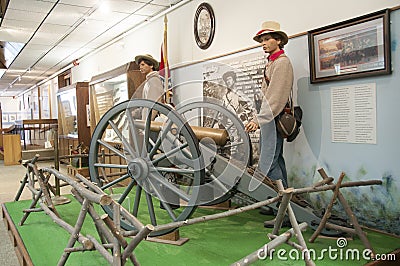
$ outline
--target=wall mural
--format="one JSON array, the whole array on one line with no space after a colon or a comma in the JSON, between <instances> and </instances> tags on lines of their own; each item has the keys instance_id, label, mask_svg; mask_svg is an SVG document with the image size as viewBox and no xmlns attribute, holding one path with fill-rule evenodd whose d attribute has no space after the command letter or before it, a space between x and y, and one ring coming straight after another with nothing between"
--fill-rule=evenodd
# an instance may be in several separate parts
<instances>
[{"instance_id":1,"label":"wall mural","mask_svg":"<svg viewBox=\"0 0 400 266\"><path fill-rule=\"evenodd\" d=\"M262 100L261 87L263 72L264 67L266 63L266 58L262 52L253 52L249 54L220 60L210 63L205 64L202 71L203 75L203 96L215 98L221 101L224 106L237 115L244 124L248 123L252 119L253 115L259 112ZM259 142L259 129L255 132L249 134L252 143L253 157L252 164L258 163L259 154L258 150Z\"/></svg>"}]
</instances>

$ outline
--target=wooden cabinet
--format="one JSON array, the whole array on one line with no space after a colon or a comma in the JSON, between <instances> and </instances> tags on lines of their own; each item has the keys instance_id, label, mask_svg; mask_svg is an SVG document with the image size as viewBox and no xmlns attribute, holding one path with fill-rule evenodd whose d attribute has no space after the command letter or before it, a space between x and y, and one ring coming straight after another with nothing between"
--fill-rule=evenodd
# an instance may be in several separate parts
<instances>
[{"instance_id":1,"label":"wooden cabinet","mask_svg":"<svg viewBox=\"0 0 400 266\"><path fill-rule=\"evenodd\" d=\"M20 164L20 162L22 155L21 143L19 134L3 134L5 135L0 135L2 138L4 150L3 152L4 154L4 164L5 166L12 165L16 165Z\"/></svg>"},{"instance_id":2,"label":"wooden cabinet","mask_svg":"<svg viewBox=\"0 0 400 266\"><path fill-rule=\"evenodd\" d=\"M141 93L140 92L136 92L140 86L145 80L145 75L140 72L138 66L135 62L131 62L124 65L99 75L93 77L90 83L90 120L91 132L93 132L96 126L103 115L116 104L127 100Z\"/></svg>"},{"instance_id":3,"label":"wooden cabinet","mask_svg":"<svg viewBox=\"0 0 400 266\"><path fill-rule=\"evenodd\" d=\"M59 144L60 156L69 155L69 146L71 145L75 148L82 143L86 146L90 146L91 133L90 132L90 126L88 120L89 92L89 82L79 82L59 89L57 94L59 125L58 133L59 135Z\"/></svg>"}]
</instances>

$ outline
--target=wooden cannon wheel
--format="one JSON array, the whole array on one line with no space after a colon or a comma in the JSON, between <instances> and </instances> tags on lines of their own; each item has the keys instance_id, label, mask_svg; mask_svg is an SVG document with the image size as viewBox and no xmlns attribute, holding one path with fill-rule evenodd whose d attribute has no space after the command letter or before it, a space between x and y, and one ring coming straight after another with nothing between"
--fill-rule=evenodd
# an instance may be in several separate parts
<instances>
[{"instance_id":1,"label":"wooden cannon wheel","mask_svg":"<svg viewBox=\"0 0 400 266\"><path fill-rule=\"evenodd\" d=\"M114 194L119 203L145 224L149 223L155 225L184 220L190 217L198 205L201 184L204 184L205 174L204 163L196 136L191 128L176 111L165 105L144 99L134 99L118 104L105 113L94 130L90 147L89 166L91 180L99 186L104 192ZM121 226L126 230L135 230L134 226L125 220L121 220ZM158 124L152 122L149 114L157 114L156 120L162 118ZM152 236L163 235L175 229L154 232ZM112 217L114 212L109 206L103 206L104 210Z\"/></svg>"},{"instance_id":2,"label":"wooden cannon wheel","mask_svg":"<svg viewBox=\"0 0 400 266\"><path fill-rule=\"evenodd\" d=\"M200 139L200 149L204 158L206 175L206 182L212 186L213 191L212 198L208 197L203 197L201 205L213 205L221 203L229 199L237 192L233 189L240 180L237 176L241 176L246 170L246 167L251 164L251 147L249 135L247 133L242 122L237 115L223 106L222 102L215 98L203 97L201 101L196 101L188 103L184 103L176 107L177 112L193 127L193 125L210 130L211 129L223 129L227 134L225 142L209 141L205 139ZM243 169L243 172L233 176L229 169L233 164L238 168ZM222 164L218 164L216 157L227 160ZM222 189L214 189L219 186ZM214 152L205 152L210 150Z\"/></svg>"}]
</instances>

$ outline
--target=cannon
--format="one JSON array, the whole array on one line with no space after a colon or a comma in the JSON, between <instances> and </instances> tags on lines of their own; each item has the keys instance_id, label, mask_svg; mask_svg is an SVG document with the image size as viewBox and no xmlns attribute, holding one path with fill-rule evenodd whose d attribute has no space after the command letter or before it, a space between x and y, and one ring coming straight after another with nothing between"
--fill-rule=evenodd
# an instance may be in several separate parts
<instances>
[{"instance_id":1,"label":"cannon","mask_svg":"<svg viewBox=\"0 0 400 266\"><path fill-rule=\"evenodd\" d=\"M263 182L264 177L247 171L251 158L251 145L243 125L236 115L214 100L205 99L180 105L174 109L164 104L143 99L132 99L115 106L106 112L94 130L90 146L89 167L91 180L105 192L109 190L116 194L118 203L128 208L133 215L155 226L160 224L178 221L184 221L190 217L198 206L218 204L232 198L238 191L257 201L262 201L276 196L276 190ZM309 206L304 206L291 202L292 208L299 222L307 222L311 228L316 228L321 220ZM135 226L122 219L121 226L126 230L135 230ZM323 234L335 236L341 233L335 230L324 229ZM163 235L175 229L167 229L161 231L153 232L151 236ZM113 218L113 209L107 206L102 207ZM274 204L269 206L276 210L278 206Z\"/></svg>"}]
</instances>

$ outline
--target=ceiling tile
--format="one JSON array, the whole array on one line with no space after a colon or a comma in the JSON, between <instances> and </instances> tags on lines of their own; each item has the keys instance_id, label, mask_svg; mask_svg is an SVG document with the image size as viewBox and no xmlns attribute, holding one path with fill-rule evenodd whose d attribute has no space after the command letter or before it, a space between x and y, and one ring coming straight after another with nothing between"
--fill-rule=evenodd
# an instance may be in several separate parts
<instances>
[{"instance_id":1,"label":"ceiling tile","mask_svg":"<svg viewBox=\"0 0 400 266\"><path fill-rule=\"evenodd\" d=\"M28 42L28 41L31 37L33 33L31 32L15 30L16 29L11 29L3 27L1 27L0 30L0 40L3 41L15 42L24 43Z\"/></svg>"},{"instance_id":2,"label":"ceiling tile","mask_svg":"<svg viewBox=\"0 0 400 266\"><path fill-rule=\"evenodd\" d=\"M95 32L101 33L103 32L114 25L115 24L113 21L109 21L102 19L88 18L90 19L87 19L78 27L80 31L81 30L83 29L97 31Z\"/></svg>"},{"instance_id":3,"label":"ceiling tile","mask_svg":"<svg viewBox=\"0 0 400 266\"><path fill-rule=\"evenodd\" d=\"M94 39L102 33L101 31L100 33L98 28L97 31L88 29L89 28L80 28L82 29L78 29L67 36L60 44L61 45L68 47L73 47L80 48L82 47Z\"/></svg>"},{"instance_id":4,"label":"ceiling tile","mask_svg":"<svg viewBox=\"0 0 400 266\"><path fill-rule=\"evenodd\" d=\"M76 50L76 48L67 47L57 46L57 47L50 51L43 59L44 60L53 60L57 63L59 63L61 61L62 61L70 55L73 54Z\"/></svg>"},{"instance_id":5,"label":"ceiling tile","mask_svg":"<svg viewBox=\"0 0 400 266\"><path fill-rule=\"evenodd\" d=\"M109 29L104 33L100 36L90 42L88 45L90 47L96 48L104 44L109 42L120 35L129 30L136 25L141 22L144 21L145 17L143 16L135 16L130 19L126 20L125 20L113 27Z\"/></svg>"},{"instance_id":6,"label":"ceiling tile","mask_svg":"<svg viewBox=\"0 0 400 266\"><path fill-rule=\"evenodd\" d=\"M58 4L51 14L48 17L45 22L47 23L61 25L73 26L79 19L83 19L88 11L91 9L87 7L74 6L61 4Z\"/></svg>"},{"instance_id":7,"label":"ceiling tile","mask_svg":"<svg viewBox=\"0 0 400 266\"><path fill-rule=\"evenodd\" d=\"M137 15L130 15L122 21L113 27L113 30L117 30L115 32L116 34L119 30L122 33L134 27L138 24L145 21L148 17L147 16Z\"/></svg>"},{"instance_id":8,"label":"ceiling tile","mask_svg":"<svg viewBox=\"0 0 400 266\"><path fill-rule=\"evenodd\" d=\"M39 29L35 35L30 42L31 44L40 45L53 45L59 42L61 38L63 38L67 31L68 31L72 28L69 26L63 25L59 25L47 23L44 23Z\"/></svg>"},{"instance_id":9,"label":"ceiling tile","mask_svg":"<svg viewBox=\"0 0 400 266\"><path fill-rule=\"evenodd\" d=\"M53 32L64 33L71 29L71 27L69 26L56 24L46 23L48 22L44 23L43 23L39 29L38 32L45 32L49 33Z\"/></svg>"},{"instance_id":10,"label":"ceiling tile","mask_svg":"<svg viewBox=\"0 0 400 266\"><path fill-rule=\"evenodd\" d=\"M67 64L71 62L76 59L82 58L85 55L95 50L91 48L82 48L75 51L75 52L71 54L63 60Z\"/></svg>"},{"instance_id":11,"label":"ceiling tile","mask_svg":"<svg viewBox=\"0 0 400 266\"><path fill-rule=\"evenodd\" d=\"M34 53L39 53L44 52L52 48L54 46L50 45L46 45L42 44L38 45L39 44L34 44L30 42L26 45L24 50L21 53L21 54L26 52L29 53L29 52Z\"/></svg>"},{"instance_id":12,"label":"ceiling tile","mask_svg":"<svg viewBox=\"0 0 400 266\"><path fill-rule=\"evenodd\" d=\"M120 21L128 16L128 14L127 13L115 12L109 12L105 13L98 9L90 15L89 19L92 19L100 21L106 21L112 23L110 24L114 24Z\"/></svg>"},{"instance_id":13,"label":"ceiling tile","mask_svg":"<svg viewBox=\"0 0 400 266\"><path fill-rule=\"evenodd\" d=\"M165 9L165 7L157 5L156 5L149 4L142 8L143 9L138 10L136 14L140 15L153 16L157 14Z\"/></svg>"},{"instance_id":14,"label":"ceiling tile","mask_svg":"<svg viewBox=\"0 0 400 266\"><path fill-rule=\"evenodd\" d=\"M72 5L76 6L87 7L91 7L98 4L99 2L99 0L83 0L85 1L79 0L60 0L60 2L58 3Z\"/></svg>"},{"instance_id":15,"label":"ceiling tile","mask_svg":"<svg viewBox=\"0 0 400 266\"><path fill-rule=\"evenodd\" d=\"M54 2L37 0L21 0L15 1L15 0L9 2L8 7L6 13L11 9L28 11L32 12L47 13L53 7L55 3Z\"/></svg>"},{"instance_id":16,"label":"ceiling tile","mask_svg":"<svg viewBox=\"0 0 400 266\"><path fill-rule=\"evenodd\" d=\"M111 0L113 1L108 1L104 2L111 11L116 12L128 13L132 13L146 5L146 3L136 1L122 0ZM100 10L102 10L101 7Z\"/></svg>"},{"instance_id":17,"label":"ceiling tile","mask_svg":"<svg viewBox=\"0 0 400 266\"><path fill-rule=\"evenodd\" d=\"M47 13L47 12L42 13L40 12L36 12L24 10L20 10L10 9L11 10L7 10L5 16L4 20L11 19L24 21L39 22L39 23L46 17Z\"/></svg>"},{"instance_id":18,"label":"ceiling tile","mask_svg":"<svg viewBox=\"0 0 400 266\"><path fill-rule=\"evenodd\" d=\"M150 4L160 5L168 7L175 4L176 3L182 1L180 0L154 0L150 2L152 3Z\"/></svg>"},{"instance_id":19,"label":"ceiling tile","mask_svg":"<svg viewBox=\"0 0 400 266\"><path fill-rule=\"evenodd\" d=\"M28 52L25 50L23 51L22 51L15 61L14 61L12 65L13 69L17 68L18 69L27 69L31 66L41 57L46 53L46 50L40 51L33 53L32 51Z\"/></svg>"},{"instance_id":20,"label":"ceiling tile","mask_svg":"<svg viewBox=\"0 0 400 266\"><path fill-rule=\"evenodd\" d=\"M40 24L40 22L29 21L25 20L7 19L5 19L1 25L3 29L3 27L16 30L27 31L30 33L33 33L37 28Z\"/></svg>"}]
</instances>

